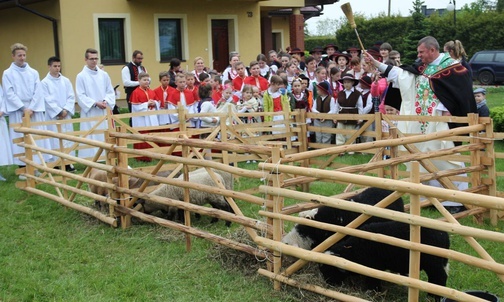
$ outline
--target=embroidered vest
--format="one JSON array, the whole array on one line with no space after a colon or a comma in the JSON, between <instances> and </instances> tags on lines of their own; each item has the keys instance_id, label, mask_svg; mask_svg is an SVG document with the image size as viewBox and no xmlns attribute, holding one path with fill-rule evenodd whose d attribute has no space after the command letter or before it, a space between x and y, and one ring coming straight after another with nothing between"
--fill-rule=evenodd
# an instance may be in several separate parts
<instances>
[{"instance_id":1,"label":"embroidered vest","mask_svg":"<svg viewBox=\"0 0 504 302\"><path fill-rule=\"evenodd\" d=\"M340 108L340 112L338 113L345 114L358 114L358 110L356 106L358 100L361 95L360 92L354 90L349 96L350 97L346 98L346 94L344 90L338 93L338 101ZM338 122L340 122L344 124L357 124L357 120L342 120L338 119Z\"/></svg>"}]
</instances>

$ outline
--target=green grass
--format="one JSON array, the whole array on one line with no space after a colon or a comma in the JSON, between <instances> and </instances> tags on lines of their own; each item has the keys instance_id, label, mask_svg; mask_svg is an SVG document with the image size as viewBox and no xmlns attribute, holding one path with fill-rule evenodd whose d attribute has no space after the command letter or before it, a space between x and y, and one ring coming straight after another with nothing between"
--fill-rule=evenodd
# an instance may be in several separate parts
<instances>
[{"instance_id":1,"label":"green grass","mask_svg":"<svg viewBox=\"0 0 504 302\"><path fill-rule=\"evenodd\" d=\"M486 97L487 101L487 105L490 109L490 110L494 107L504 106L504 86L499 86L497 87L484 87L487 91Z\"/></svg>"},{"instance_id":2,"label":"green grass","mask_svg":"<svg viewBox=\"0 0 504 302\"><path fill-rule=\"evenodd\" d=\"M195 237L191 253L185 251L185 236L177 232L157 226L136 222L132 228L125 230L112 228L88 216L66 208L54 202L13 188L17 178L14 174L15 167L0 167L0 173L7 178L7 182L0 182L0 207L2 211L0 218L0 301L218 301L326 301L330 300L288 286L279 292L272 290L272 282L255 274L255 267L245 268L236 263L222 263L216 260L214 244ZM452 261L448 286L462 290L476 289L488 291L504 298L504 286L494 274ZM209 224L209 217L203 217L199 220L193 220L195 226L222 236L231 236L240 227L234 223L230 229L224 227L224 223ZM388 287L387 295L367 296L374 301L406 301L406 288L393 285ZM344 185L330 185L320 182L311 184L312 191L322 195L332 195L342 190ZM504 250L501 244L479 240L497 262L504 263ZM504 94L504 88L489 88L487 97L490 108L501 105ZM504 222L500 221L496 228L487 222L483 225L475 225L471 218L461 220L462 224L500 232L504 232ZM451 235L452 249L474 254L461 237ZM243 179L235 184L238 191L263 184L260 180L249 181ZM353 155L335 159L350 164L357 164L369 156ZM256 214L260 207L245 205L239 202L246 216L262 219ZM504 159L496 162L498 171L504 171ZM496 142L496 150L504 152L504 142ZM423 214L434 217L438 215L427 208ZM499 189L504 190L504 180L497 179ZM244 163L243 167L255 169L258 165ZM131 159L131 167L142 165ZM286 205L293 204L295 200L285 200Z\"/></svg>"}]
</instances>

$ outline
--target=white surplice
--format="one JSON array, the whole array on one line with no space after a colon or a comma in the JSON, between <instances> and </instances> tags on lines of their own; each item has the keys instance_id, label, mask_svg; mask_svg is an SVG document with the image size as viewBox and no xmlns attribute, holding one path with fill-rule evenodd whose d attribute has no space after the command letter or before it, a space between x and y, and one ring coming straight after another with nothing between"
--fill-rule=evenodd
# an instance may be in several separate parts
<instances>
[{"instance_id":1,"label":"white surplice","mask_svg":"<svg viewBox=\"0 0 504 302\"><path fill-rule=\"evenodd\" d=\"M0 153L0 166L13 165L12 149L9 131L5 117L6 113L6 106L2 88L0 87L0 144L2 147Z\"/></svg>"},{"instance_id":2,"label":"white surplice","mask_svg":"<svg viewBox=\"0 0 504 302\"><path fill-rule=\"evenodd\" d=\"M49 72L41 82L41 83L44 94L46 113L46 121L58 121L63 119L58 116L65 109L68 113L64 120L70 120L75 113L75 96L72 85L69 79L60 74L58 77L52 77ZM61 123L61 129L62 133L69 132L73 132L73 123ZM54 138L50 140L52 150L59 150L60 148L59 139ZM54 132L58 132L56 123L47 125L47 130ZM63 143L64 148L69 148L74 144L70 141L64 140ZM74 150L71 155L75 154Z\"/></svg>"},{"instance_id":3,"label":"white surplice","mask_svg":"<svg viewBox=\"0 0 504 302\"><path fill-rule=\"evenodd\" d=\"M115 104L115 93L109 75L104 71L98 68L95 70L91 70L85 65L83 69L77 76L76 81L76 94L81 111L81 118L106 116L106 110L110 109L111 111ZM88 148L86 149L79 150L78 154L80 158L93 157L98 150L98 148ZM97 122L91 121L93 122L82 122L80 126L80 131L86 131L94 127ZM104 134L89 134L86 138L99 141L104 143ZM101 109L94 105L98 102L102 102L104 99L107 103L107 109ZM107 121L104 121L97 126L96 130L109 128L108 127Z\"/></svg>"},{"instance_id":4,"label":"white surplice","mask_svg":"<svg viewBox=\"0 0 504 302\"><path fill-rule=\"evenodd\" d=\"M11 65L3 74L2 81L7 112L9 116L9 124L22 123L24 113L24 109L30 109L34 112L31 118L31 122L43 122L45 119L45 107L43 93L38 72L30 67L27 62L22 68L13 63ZM37 145L50 150L50 143L48 139L35 140ZM25 150L16 144L12 144L12 148L13 154L24 154ZM23 134L15 132L12 126L10 129L10 136L12 140L23 136ZM14 164L21 166L26 166L17 156L14 160ZM45 161L51 160L52 156L45 153L43 157ZM36 129L46 130L46 126L30 126ZM33 159L35 162L40 163L40 158L34 154Z\"/></svg>"}]
</instances>

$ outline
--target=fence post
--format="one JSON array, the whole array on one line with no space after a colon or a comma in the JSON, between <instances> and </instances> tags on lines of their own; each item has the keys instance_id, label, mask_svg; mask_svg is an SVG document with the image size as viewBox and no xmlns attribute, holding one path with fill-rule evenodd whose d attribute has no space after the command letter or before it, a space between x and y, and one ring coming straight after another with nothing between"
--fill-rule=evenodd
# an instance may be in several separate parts
<instances>
[{"instance_id":1,"label":"fence post","mask_svg":"<svg viewBox=\"0 0 504 302\"><path fill-rule=\"evenodd\" d=\"M277 242L281 241L283 232L283 221L278 218L273 219L269 218L267 220L268 225L272 225L273 230L272 239ZM280 165L280 161L284 154L282 147L282 142L269 142L265 145L272 148L272 163ZM281 214L284 203L284 197L276 195L268 195L267 199L272 201L271 206L267 210L276 214ZM284 182L284 178L283 174L276 171L272 171L271 174L273 176L267 185L277 188L281 188ZM281 253L273 250L273 266L272 270L274 274L278 275L280 272L282 264ZM281 282L278 281L274 281L274 290L281 290Z\"/></svg>"},{"instance_id":2,"label":"fence post","mask_svg":"<svg viewBox=\"0 0 504 302\"><path fill-rule=\"evenodd\" d=\"M414 278L418 280L420 279L420 252L416 251L410 250L409 277ZM419 195L415 194L410 194L410 214L412 215L421 216L420 201ZM411 164L410 178L412 182L418 184L420 181L420 163L414 160ZM410 224L410 241L413 243L420 243L421 239L420 236L421 226ZM419 290L416 288L409 287L408 292L408 301L413 302L418 301L419 297Z\"/></svg>"},{"instance_id":3,"label":"fence post","mask_svg":"<svg viewBox=\"0 0 504 302\"><path fill-rule=\"evenodd\" d=\"M381 120L382 120L380 112L375 112L374 117L375 115L375 139L376 141L384 139L383 138L382 125ZM377 173L378 177L383 178L385 174L384 169L386 168L380 168ZM383 160L383 156L384 154L383 149L385 148L381 148L379 152L380 154L380 160Z\"/></svg>"},{"instance_id":4,"label":"fence post","mask_svg":"<svg viewBox=\"0 0 504 302\"><path fill-rule=\"evenodd\" d=\"M67 164L65 158L61 157L60 158L60 163L61 161L60 167L60 171L66 171L66 169L65 169ZM59 138L59 148L61 153L65 153L64 140L61 138ZM61 123L57 123L56 125L57 127L57 131L58 133L62 133L62 127ZM68 183L67 176L66 178L63 174L62 176L62 183L66 185L68 184ZM68 200L68 194L67 190L63 190L63 195L65 200Z\"/></svg>"},{"instance_id":5,"label":"fence post","mask_svg":"<svg viewBox=\"0 0 504 302\"><path fill-rule=\"evenodd\" d=\"M112 156L110 156L111 151L107 159L111 158L112 165L114 161L117 161L117 166L124 169L128 169L128 154L122 152L118 154L114 151ZM119 174L115 173L118 178L118 187L129 189L129 176L124 174ZM125 193L119 193L120 206L131 207L129 200L130 200L130 195ZM131 226L131 215L121 215L121 228L125 229ZM126 139L122 138L118 138L116 144L117 146L122 147L127 147L127 143ZM116 127L117 130L122 133L126 133L126 129L123 127Z\"/></svg>"},{"instance_id":6,"label":"fence post","mask_svg":"<svg viewBox=\"0 0 504 302\"><path fill-rule=\"evenodd\" d=\"M399 171L397 163L390 166L391 178L392 179L398 179ZM397 129L396 127L390 127L389 132L390 136L388 137L392 139L398 138ZM396 158L398 155L398 146L394 146L390 147L390 158Z\"/></svg>"},{"instance_id":7,"label":"fence post","mask_svg":"<svg viewBox=\"0 0 504 302\"><path fill-rule=\"evenodd\" d=\"M300 127L300 131L298 134L299 149L299 153L305 152L308 151L308 135L306 117L306 110L304 109L299 110L298 108L299 114L295 116L297 126ZM302 191L305 192L309 192L309 183L303 183L302 186ZM303 167L309 167L309 159L304 159L301 163L302 168Z\"/></svg>"},{"instance_id":8,"label":"fence post","mask_svg":"<svg viewBox=\"0 0 504 302\"><path fill-rule=\"evenodd\" d=\"M490 123L486 124L485 134L487 139L482 140L483 143L486 144L485 153L485 157L489 160L490 164L486 163L488 170L488 178L485 179L485 181L489 181L488 186L488 195L493 196L497 196L497 187L496 164L496 158L494 140L495 136L493 130L493 121L494 120L490 119ZM493 226L496 226L498 223L499 217L504 218L504 211L500 211L492 209L490 211L490 221Z\"/></svg>"},{"instance_id":9,"label":"fence post","mask_svg":"<svg viewBox=\"0 0 504 302\"><path fill-rule=\"evenodd\" d=\"M189 182L190 181L189 176L189 167L185 162L183 165L183 177L185 182ZM184 210L184 221L186 226L189 227L191 226L191 222L190 217L191 212L188 210ZM189 252L191 251L191 237L189 233L185 233L186 241L186 251ZM189 188L184 188L184 202L189 203L190 203L190 193ZM182 156L183 158L187 158L189 154L189 148L187 145L183 145L182 148Z\"/></svg>"},{"instance_id":10,"label":"fence post","mask_svg":"<svg viewBox=\"0 0 504 302\"><path fill-rule=\"evenodd\" d=\"M22 122L22 127L26 128L30 128L31 126L30 125L31 121L30 119L30 115L26 114L24 114ZM29 161L33 161L33 150L29 147L25 147L25 158ZM29 164L26 164L25 169L25 173L29 175L35 175L35 171L34 167ZM25 146L31 144L30 136L32 135L28 133L23 134L23 139ZM27 178L26 183L27 187L35 188L35 180L31 178Z\"/></svg>"}]
</instances>

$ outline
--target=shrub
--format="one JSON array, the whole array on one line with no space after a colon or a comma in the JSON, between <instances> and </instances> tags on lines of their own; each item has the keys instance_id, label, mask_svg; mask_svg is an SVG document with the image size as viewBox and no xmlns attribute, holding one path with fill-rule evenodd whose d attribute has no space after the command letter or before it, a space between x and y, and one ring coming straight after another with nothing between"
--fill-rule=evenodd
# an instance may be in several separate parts
<instances>
[{"instance_id":1,"label":"shrub","mask_svg":"<svg viewBox=\"0 0 504 302\"><path fill-rule=\"evenodd\" d=\"M494 126L494 131L497 132L504 132L504 106L499 106L501 107L493 107L490 112L490 116L493 120Z\"/></svg>"}]
</instances>

